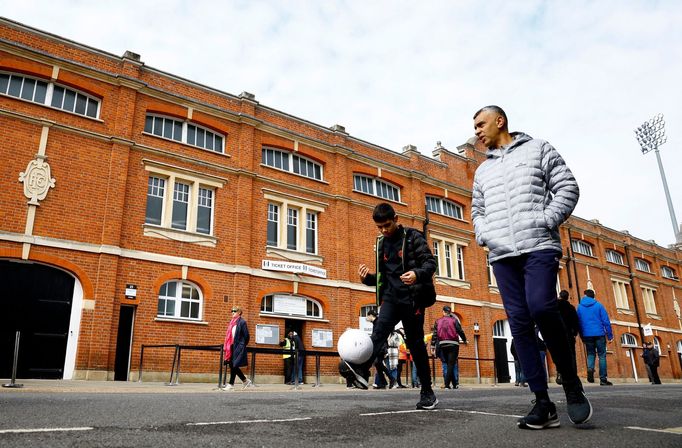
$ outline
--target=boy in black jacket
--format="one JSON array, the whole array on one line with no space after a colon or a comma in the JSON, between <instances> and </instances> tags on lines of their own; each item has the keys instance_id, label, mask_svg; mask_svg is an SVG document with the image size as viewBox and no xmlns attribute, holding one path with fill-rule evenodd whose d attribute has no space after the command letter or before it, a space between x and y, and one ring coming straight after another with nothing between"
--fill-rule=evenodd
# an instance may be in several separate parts
<instances>
[{"instance_id":1,"label":"boy in black jacket","mask_svg":"<svg viewBox=\"0 0 682 448\"><path fill-rule=\"evenodd\" d=\"M375 323L371 337L374 348L373 356L363 365L355 365L342 361L340 368L342 375L354 377L357 386L366 388L370 365L377 356L382 342L385 341L398 322L402 321L408 347L413 357L421 385L420 400L417 404L417 409L434 409L439 402L433 392L428 357L424 343L424 306L421 298L431 294L435 297L433 286L433 278L436 268L436 262L423 235L418 231L398 224L398 218L392 206L387 203L379 203L373 211L373 220L382 235L378 238L376 248L376 274L371 274L366 264L360 264L358 272L362 282L367 285L376 287L377 305L381 305L381 311Z\"/></svg>"}]
</instances>

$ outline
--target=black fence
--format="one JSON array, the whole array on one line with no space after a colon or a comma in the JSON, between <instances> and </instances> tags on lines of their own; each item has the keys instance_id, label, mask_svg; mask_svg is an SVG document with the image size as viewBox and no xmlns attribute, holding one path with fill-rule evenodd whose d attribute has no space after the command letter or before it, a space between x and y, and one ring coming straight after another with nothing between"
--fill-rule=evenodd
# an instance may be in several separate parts
<instances>
[{"instance_id":1,"label":"black fence","mask_svg":"<svg viewBox=\"0 0 682 448\"><path fill-rule=\"evenodd\" d=\"M212 351L220 353L217 360L218 387L224 387L227 379L227 367L223 364L224 352L223 345L187 345L173 344L151 345L141 345L138 381L142 383L145 350L164 348L173 348L173 360L168 385L178 385L181 368L181 360L183 351ZM320 361L322 357L332 357L340 359L337 352L316 350L287 350L279 348L247 347L246 351L250 356L250 380L255 384L255 377L257 369L257 354L283 355L289 353L293 358L293 371L294 387L298 387L298 356L315 357L315 382L313 387L319 387L321 383ZM482 380L480 362L492 362L492 372L497 372L495 358L481 358L459 357L457 362L461 365L463 361L474 361L476 365L476 375L479 384ZM431 356L431 375L436 384L439 377L436 368L436 357ZM405 372L405 381L409 383L411 376L411 363L407 362ZM497 385L497 375L493 374L492 379Z\"/></svg>"}]
</instances>

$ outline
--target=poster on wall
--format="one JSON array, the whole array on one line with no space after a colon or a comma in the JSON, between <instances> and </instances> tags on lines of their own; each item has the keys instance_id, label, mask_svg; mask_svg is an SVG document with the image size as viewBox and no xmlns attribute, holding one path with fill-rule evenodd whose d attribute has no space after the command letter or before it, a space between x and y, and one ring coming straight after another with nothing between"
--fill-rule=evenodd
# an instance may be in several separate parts
<instances>
[{"instance_id":1,"label":"poster on wall","mask_svg":"<svg viewBox=\"0 0 682 448\"><path fill-rule=\"evenodd\" d=\"M286 295L274 295L273 311L277 314L299 315L306 316L306 302L305 298Z\"/></svg>"},{"instance_id":2,"label":"poster on wall","mask_svg":"<svg viewBox=\"0 0 682 448\"><path fill-rule=\"evenodd\" d=\"M333 334L332 330L316 329L312 329L312 347L318 347L329 348L333 347Z\"/></svg>"},{"instance_id":3,"label":"poster on wall","mask_svg":"<svg viewBox=\"0 0 682 448\"><path fill-rule=\"evenodd\" d=\"M278 345L280 340L279 330L279 326L274 325L256 324L256 344L263 344Z\"/></svg>"}]
</instances>

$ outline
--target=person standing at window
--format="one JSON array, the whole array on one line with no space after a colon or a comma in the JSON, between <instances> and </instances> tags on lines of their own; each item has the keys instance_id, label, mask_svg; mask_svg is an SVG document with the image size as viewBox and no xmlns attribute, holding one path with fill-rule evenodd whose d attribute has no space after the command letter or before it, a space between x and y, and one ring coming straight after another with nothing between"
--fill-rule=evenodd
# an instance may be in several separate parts
<instances>
[{"instance_id":1,"label":"person standing at window","mask_svg":"<svg viewBox=\"0 0 682 448\"><path fill-rule=\"evenodd\" d=\"M224 390L231 390L234 386L235 378L239 377L242 382L244 388L252 386L251 380L246 378L244 374L241 370L241 367L247 366L247 358L246 347L249 343L250 337L246 321L242 317L242 309L235 305L232 309L232 317L227 328L224 344L224 363L230 366L230 379L228 384L224 386Z\"/></svg>"},{"instance_id":2,"label":"person standing at window","mask_svg":"<svg viewBox=\"0 0 682 448\"><path fill-rule=\"evenodd\" d=\"M652 384L662 384L658 374L657 370L659 366L660 356L658 350L654 347L653 342L650 341L645 343L642 355L643 358L650 371L651 381Z\"/></svg>"}]
</instances>

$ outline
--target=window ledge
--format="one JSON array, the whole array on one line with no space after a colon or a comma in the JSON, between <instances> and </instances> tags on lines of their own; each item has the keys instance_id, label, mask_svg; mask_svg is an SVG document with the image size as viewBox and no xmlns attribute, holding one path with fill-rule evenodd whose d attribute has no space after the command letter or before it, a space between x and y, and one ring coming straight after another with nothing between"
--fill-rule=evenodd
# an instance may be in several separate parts
<instances>
[{"instance_id":1,"label":"window ledge","mask_svg":"<svg viewBox=\"0 0 682 448\"><path fill-rule=\"evenodd\" d=\"M500 294L499 290L500 289L496 286L489 285L488 288L490 293L499 294Z\"/></svg>"},{"instance_id":2,"label":"window ledge","mask_svg":"<svg viewBox=\"0 0 682 448\"><path fill-rule=\"evenodd\" d=\"M646 314L649 318L657 320L662 320L662 318L661 316L657 314L649 313L647 312Z\"/></svg>"},{"instance_id":3,"label":"window ledge","mask_svg":"<svg viewBox=\"0 0 682 448\"><path fill-rule=\"evenodd\" d=\"M635 314L634 311L632 311L628 309L621 308L617 308L617 312L618 314L633 315Z\"/></svg>"},{"instance_id":4,"label":"window ledge","mask_svg":"<svg viewBox=\"0 0 682 448\"><path fill-rule=\"evenodd\" d=\"M438 276L436 278L436 283L443 284L448 286L457 287L464 289L470 289L472 285L468 282L461 280L446 277Z\"/></svg>"},{"instance_id":5,"label":"window ledge","mask_svg":"<svg viewBox=\"0 0 682 448\"><path fill-rule=\"evenodd\" d=\"M145 236L171 240L176 241L195 244L208 247L217 247L217 238L213 236L192 232L184 231L162 227L151 224L143 224L143 235Z\"/></svg>"},{"instance_id":6,"label":"window ledge","mask_svg":"<svg viewBox=\"0 0 682 448\"><path fill-rule=\"evenodd\" d=\"M157 316L154 320L157 322L181 323L185 324L202 325L207 326L208 322L201 320L196 320L181 318L177 318L165 317Z\"/></svg>"},{"instance_id":7,"label":"window ledge","mask_svg":"<svg viewBox=\"0 0 682 448\"><path fill-rule=\"evenodd\" d=\"M270 246L266 246L266 255L277 256L286 260L292 261L303 262L312 262L317 263L321 265L324 260L324 257L318 255L301 252L275 247Z\"/></svg>"}]
</instances>

